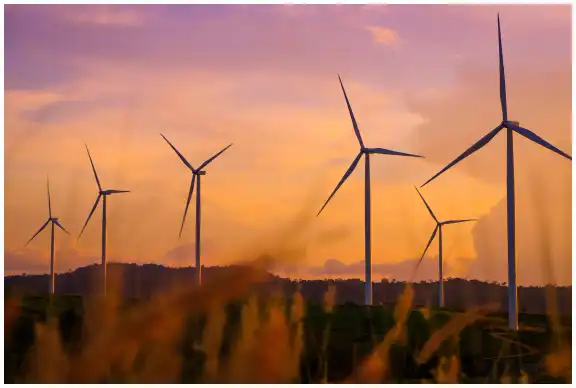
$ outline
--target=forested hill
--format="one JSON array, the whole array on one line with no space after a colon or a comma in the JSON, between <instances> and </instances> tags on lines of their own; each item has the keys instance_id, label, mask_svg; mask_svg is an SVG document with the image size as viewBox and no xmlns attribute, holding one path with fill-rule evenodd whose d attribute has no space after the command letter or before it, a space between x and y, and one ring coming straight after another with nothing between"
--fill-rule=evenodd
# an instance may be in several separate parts
<instances>
[{"instance_id":1,"label":"forested hill","mask_svg":"<svg viewBox=\"0 0 576 388\"><path fill-rule=\"evenodd\" d=\"M141 265L118 263L109 263L108 268L109 281L119 285L124 297L141 298L169 288L175 284L189 284L193 282L195 269L191 267L183 268L173 268L152 264ZM502 310L507 308L507 289L505 285L474 280L456 279L445 280L445 297L446 307L454 309L464 309L493 302L499 302ZM364 296L364 283L359 279L307 280L300 282L301 291L305 299L321 301L329 283L336 284L336 303L341 304L349 302L362 304ZM101 283L100 279L101 273L99 264L78 268L71 272L58 274L55 281L56 293L94 294L100 290ZM45 293L48 289L49 275L21 275L5 277L5 293ZM519 300L520 312L533 313L547 313L546 297L548 290L543 287L519 287ZM405 282L390 282L385 279L374 284L374 304L394 303L405 286ZM431 282L415 283L415 305L420 306L435 306L437 297L437 283ZM265 273L259 278L264 280L258 287L268 290L279 287L289 294L296 289L296 281ZM560 314L571 315L572 308L571 297L571 287L554 287L552 294L556 296ZM206 283L229 271L233 271L241 267L232 266L228 267L204 267L202 275Z\"/></svg>"}]
</instances>

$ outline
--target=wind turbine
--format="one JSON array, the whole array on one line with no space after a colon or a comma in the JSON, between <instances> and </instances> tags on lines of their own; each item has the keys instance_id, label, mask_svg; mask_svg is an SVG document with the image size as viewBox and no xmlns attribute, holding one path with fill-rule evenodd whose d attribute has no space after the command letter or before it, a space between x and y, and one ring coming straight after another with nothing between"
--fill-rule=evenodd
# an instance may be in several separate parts
<instances>
[{"instance_id":1,"label":"wind turbine","mask_svg":"<svg viewBox=\"0 0 576 388\"><path fill-rule=\"evenodd\" d=\"M459 162L480 149L490 142L502 129L506 129L507 139L507 170L507 214L508 264L508 314L509 328L512 330L518 330L517 295L516 255L515 250L515 203L514 170L513 131L540 145L572 161L572 157L549 143L530 130L519 126L519 121L512 121L508 119L506 97L505 76L502 49L502 45L499 14L498 16L499 71L500 97L502 112L502 120L499 125L478 141L421 186L422 187Z\"/></svg>"},{"instance_id":2,"label":"wind turbine","mask_svg":"<svg viewBox=\"0 0 576 388\"><path fill-rule=\"evenodd\" d=\"M370 163L369 154L395 155L400 156L423 157L419 155L415 155L381 148L366 148L364 144L352 109L340 76L338 76L345 99L355 133L360 146L360 151L336 187L317 214L318 217L328 203L338 190L352 173L363 156L365 156L365 305L372 305L371 259L371 218L370 179Z\"/></svg>"},{"instance_id":3,"label":"wind turbine","mask_svg":"<svg viewBox=\"0 0 576 388\"><path fill-rule=\"evenodd\" d=\"M438 231L439 251L439 282L438 303L440 307L444 307L444 298L443 275L443 269L442 246L442 226L444 225L475 221L477 219L467 219L457 220L439 221L432 211L430 207L427 203L422 195L415 186L415 188L424 203L430 214L436 223L436 226L433 231L430 239L417 265L419 266L424 257L436 234Z\"/></svg>"},{"instance_id":4,"label":"wind turbine","mask_svg":"<svg viewBox=\"0 0 576 388\"><path fill-rule=\"evenodd\" d=\"M50 223L51 223L51 244L50 267L50 293L51 297L54 293L55 287L54 260L54 247L55 243L54 234L54 225L58 226L62 230L69 235L70 234L59 222L57 217L52 217L51 206L50 194L49 187L49 180L47 179L48 205L49 215L48 219L32 237L28 241L25 245L26 246Z\"/></svg>"},{"instance_id":5,"label":"wind turbine","mask_svg":"<svg viewBox=\"0 0 576 388\"><path fill-rule=\"evenodd\" d=\"M88 154L99 192L92 209L79 235L78 240L79 240L91 217L99 203L101 196L102 198L102 235L101 250L102 260L103 282L103 293L106 297L107 274L106 249L107 214L106 209L106 199L108 195L123 193L127 193L130 191L122 190L103 190L101 185L87 145L86 148Z\"/></svg>"},{"instance_id":6,"label":"wind turbine","mask_svg":"<svg viewBox=\"0 0 576 388\"><path fill-rule=\"evenodd\" d=\"M192 173L191 183L183 216L179 235L179 239L181 236L192 195L194 190L195 182L197 179L196 202L195 248L197 284L201 285L202 278L201 273L200 244L201 219L200 186L200 177L207 173L203 169L206 167L215 159L230 147L231 147L233 143L230 144L220 151L205 161L195 170L192 166L176 148L161 132L160 134L178 156L184 164Z\"/></svg>"}]
</instances>

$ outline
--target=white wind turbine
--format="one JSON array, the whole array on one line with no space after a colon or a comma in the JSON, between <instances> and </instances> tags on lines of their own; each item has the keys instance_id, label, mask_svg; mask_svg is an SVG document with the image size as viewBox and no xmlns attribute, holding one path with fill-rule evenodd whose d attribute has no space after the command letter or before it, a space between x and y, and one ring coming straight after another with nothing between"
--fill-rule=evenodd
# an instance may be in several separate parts
<instances>
[{"instance_id":1,"label":"white wind turbine","mask_svg":"<svg viewBox=\"0 0 576 388\"><path fill-rule=\"evenodd\" d=\"M201 271L200 244L201 220L201 209L200 178L207 173L203 169L226 150L233 145L232 143L205 161L195 170L192 166L167 138L162 134L160 134L178 156L184 164L192 173L191 183L183 216L179 235L179 239L181 236L192 195L194 190L195 182L197 179L196 188L196 209L195 240L195 258L197 281L197 285L201 285L202 280Z\"/></svg>"},{"instance_id":2,"label":"white wind turbine","mask_svg":"<svg viewBox=\"0 0 576 388\"><path fill-rule=\"evenodd\" d=\"M506 129L507 139L507 144L506 148L507 152L507 218L508 289L508 317L509 327L512 331L518 329L517 283L516 266L515 237L515 203L514 170L513 133L515 132L536 143L572 161L572 157L549 143L530 130L519 126L519 122L508 120L507 109L504 65L503 61L502 46L499 14L498 16L499 70L500 97L502 112L502 120L500 124L459 156L421 186L422 187L426 185L451 167L488 144L502 129Z\"/></svg>"},{"instance_id":3,"label":"white wind turbine","mask_svg":"<svg viewBox=\"0 0 576 388\"><path fill-rule=\"evenodd\" d=\"M331 199L346 180L352 173L363 156L365 156L365 305L372 305L371 258L371 216L370 183L370 163L369 154L397 155L398 156L423 157L419 155L415 155L381 148L366 148L364 144L352 109L342 82L339 75L338 77L346 102L355 133L360 146L360 151L336 187L320 210L317 215L321 213Z\"/></svg>"},{"instance_id":4,"label":"white wind turbine","mask_svg":"<svg viewBox=\"0 0 576 388\"><path fill-rule=\"evenodd\" d=\"M55 284L54 261L54 249L55 245L54 232L54 225L58 226L62 230L69 235L70 234L59 222L57 217L52 217L51 207L51 203L49 185L49 180L47 179L48 205L49 215L48 219L34 235L28 241L25 245L26 246L50 223L51 223L51 236L50 271L50 295L53 296L55 289Z\"/></svg>"},{"instance_id":5,"label":"white wind turbine","mask_svg":"<svg viewBox=\"0 0 576 388\"><path fill-rule=\"evenodd\" d=\"M106 197L113 194L126 193L130 191L122 190L103 190L100 183L95 167L86 144L86 149L88 154L99 192L92 209L79 235L78 240L79 240L91 217L99 203L101 196L103 201L102 212L102 239L101 246L103 282L103 295L106 296L107 284L107 269L106 252L107 224Z\"/></svg>"},{"instance_id":6,"label":"white wind turbine","mask_svg":"<svg viewBox=\"0 0 576 388\"><path fill-rule=\"evenodd\" d=\"M467 222L475 221L478 219L467 219L457 220L439 221L432 211L430 207L427 203L422 195L415 186L415 188L424 203L430 214L436 223L436 226L433 231L430 239L422 255L417 264L417 268L419 266L425 255L437 232L438 232L439 250L439 277L438 304L440 307L444 307L444 298L443 275L443 268L442 245L442 226L444 225L460 223Z\"/></svg>"}]
</instances>

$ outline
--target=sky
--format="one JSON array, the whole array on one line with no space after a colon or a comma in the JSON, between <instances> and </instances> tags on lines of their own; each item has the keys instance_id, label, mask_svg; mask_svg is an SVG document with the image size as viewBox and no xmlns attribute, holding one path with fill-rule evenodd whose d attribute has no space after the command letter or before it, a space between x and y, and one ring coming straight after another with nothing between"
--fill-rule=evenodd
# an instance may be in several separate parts
<instances>
[{"instance_id":1,"label":"sky","mask_svg":"<svg viewBox=\"0 0 576 388\"><path fill-rule=\"evenodd\" d=\"M501 17L509 116L571 155L571 7L565 5L5 5L5 274L49 272L50 231L46 230L25 248L26 242L47 219L46 179L49 175L53 212L73 236L56 231L56 272L100 262L100 209L95 213L80 240L76 239L96 198L97 189L84 144L88 145L103 188L131 190L108 199L108 259L114 261L189 266L194 264L194 208L192 203L182 237L177 237L192 175L159 135L164 134L195 167L230 143L235 144L209 166L202 180L202 255L204 265L225 265L269 253L279 260L277 273L300 278L363 278L364 236L364 167L362 162L319 217L315 216L359 150L337 77L341 75L366 145L424 155L423 159L381 155L371 156L373 278L408 279L435 226L415 189L500 122L496 13ZM478 218L478 222L447 226L443 232L445 276L506 282L505 134L499 134L490 144L420 190L440 219ZM571 162L515 134L518 278L520 284L571 283ZM415 278L436 280L438 247L433 242Z\"/></svg>"}]
</instances>

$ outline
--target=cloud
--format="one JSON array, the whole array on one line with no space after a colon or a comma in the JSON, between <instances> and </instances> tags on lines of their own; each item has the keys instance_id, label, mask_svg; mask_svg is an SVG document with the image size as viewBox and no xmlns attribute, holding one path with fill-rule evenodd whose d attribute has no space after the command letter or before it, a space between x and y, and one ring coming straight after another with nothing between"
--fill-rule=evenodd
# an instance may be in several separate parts
<instances>
[{"instance_id":1,"label":"cloud","mask_svg":"<svg viewBox=\"0 0 576 388\"><path fill-rule=\"evenodd\" d=\"M413 277L412 277L419 259L408 259L392 263L372 263L372 270L373 281L380 281L380 278L396 279L400 281L409 281L412 279L415 281L430 280L437 280L437 270L438 272L437 256L424 259ZM311 266L304 272L315 277L324 277L359 278L364 280L365 268L364 261L358 261L350 264L346 264L336 259L327 259L322 266ZM446 277L456 277L457 275L451 273L455 270L452 263L444 261L444 268ZM458 259L467 265L468 260L463 259Z\"/></svg>"},{"instance_id":2,"label":"cloud","mask_svg":"<svg viewBox=\"0 0 576 388\"><path fill-rule=\"evenodd\" d=\"M385 27L373 26L369 26L364 28L370 32L375 43L382 44L382 45L391 46L395 45L399 43L399 38L396 30L389 28Z\"/></svg>"},{"instance_id":3,"label":"cloud","mask_svg":"<svg viewBox=\"0 0 576 388\"><path fill-rule=\"evenodd\" d=\"M48 274L50 270L50 254L45 250L41 250L34 248L28 248L17 250L6 250L4 254L4 267L5 275L16 275L24 273L31 274ZM78 267L84 266L100 262L100 257L92 255L84 255L77 250L68 248L64 248L55 250L55 259L54 268L55 272L60 273L72 270ZM39 236L38 240L44 241L48 242L48 238ZM114 260L109 258L109 262Z\"/></svg>"},{"instance_id":4,"label":"cloud","mask_svg":"<svg viewBox=\"0 0 576 388\"><path fill-rule=\"evenodd\" d=\"M186 266L195 265L195 242L185 244L181 244L170 250L165 254L163 259L167 259L170 265L181 266ZM202 256L209 256L213 254L214 250L214 242L210 239L206 239L202 241L201 245L202 253L201 251Z\"/></svg>"},{"instance_id":5,"label":"cloud","mask_svg":"<svg viewBox=\"0 0 576 388\"><path fill-rule=\"evenodd\" d=\"M24 273L49 273L49 260L43 261L35 258L40 255L40 252L36 251L34 253L30 252L7 251L4 255L4 267L5 275L19 274Z\"/></svg>"},{"instance_id":6,"label":"cloud","mask_svg":"<svg viewBox=\"0 0 576 388\"><path fill-rule=\"evenodd\" d=\"M11 19L23 15L30 17L35 17L41 15L45 18L52 19L56 21L93 27L93 26L106 27L110 26L115 27L132 27L143 26L145 23L153 14L145 12L150 9L145 6L133 7L133 6L117 4L82 4L66 5L61 4L57 5L15 5L7 8Z\"/></svg>"},{"instance_id":7,"label":"cloud","mask_svg":"<svg viewBox=\"0 0 576 388\"><path fill-rule=\"evenodd\" d=\"M135 8L128 8L116 5L77 5L73 7L61 7L62 15L66 20L76 23L85 24L121 26L129 27L142 26L146 20L146 15Z\"/></svg>"},{"instance_id":8,"label":"cloud","mask_svg":"<svg viewBox=\"0 0 576 388\"><path fill-rule=\"evenodd\" d=\"M329 244L335 241L341 241L346 239L350 237L352 231L351 231L349 227L344 225L340 225L340 226L320 231L320 232L316 233L315 242L319 244Z\"/></svg>"},{"instance_id":9,"label":"cloud","mask_svg":"<svg viewBox=\"0 0 576 388\"><path fill-rule=\"evenodd\" d=\"M425 97L414 93L406 99L409 109L423 118L423 122L413 133L413 140L421 154L436 164L438 171L499 124L501 120L501 116L497 85L497 66L490 71L467 62L458 67L457 77L453 87L441 93L431 94L427 92ZM530 129L561 149L569 150L571 145L571 72L569 67L556 67L556 70L534 70L527 68L507 66L507 96L509 115L511 119L520 121L521 125ZM457 169L470 175L490 183L502 183L505 177L504 158L504 143L505 133L500 133L489 144L460 163L444 175L450 174ZM540 169L548 169L564 162L553 154L520 136L515 136L515 155L518 165L529 159L539 161Z\"/></svg>"},{"instance_id":10,"label":"cloud","mask_svg":"<svg viewBox=\"0 0 576 388\"><path fill-rule=\"evenodd\" d=\"M571 162L517 134L514 133L516 234L518 280L520 284L541 284L551 277L561 284L571 284ZM497 83L497 68L489 72L465 62L460 66L458 81L453 88L421 98L409 99L410 108L424 117L424 123L417 128L414 135L418 150L436 165L435 173L496 126L501 120ZM505 155L505 133L500 133L487 145L455 166L423 189L439 199L442 206L457 197L466 202L469 208L477 207L477 203L489 197L497 199L472 230L476 259L468 269L468 276L507 282L507 247L505 185L506 180ZM568 153L571 147L571 72L559 65L555 71L516 67L507 65L507 98L510 117ZM457 173L463 173L484 183L482 189L476 190L453 175ZM544 271L543 266L550 260L554 269ZM493 194L488 194L487 187L493 187Z\"/></svg>"},{"instance_id":11,"label":"cloud","mask_svg":"<svg viewBox=\"0 0 576 388\"><path fill-rule=\"evenodd\" d=\"M47 85L57 77L68 78L74 73L76 64L82 62L113 61L117 67L127 63L166 71L167 67L180 70L207 69L223 71L230 70L260 72L274 70L319 76L329 73L353 73L364 82L373 80L366 74L389 70L389 65L382 61L382 51L365 38L363 27L377 22L380 6L367 13L362 6L349 5L335 6L315 6L311 5L283 6L255 5L251 6L213 5L160 6L94 5L94 10L83 5L65 5L59 8L36 6L23 7L7 12L7 34L10 38L6 45L6 77L12 85L30 84L30 77ZM294 28L294 16L289 14L288 9L296 10L298 27ZM42 63L42 72L37 69L29 63ZM63 16L71 13L68 17L83 22L71 22ZM127 29L122 23L131 25Z\"/></svg>"},{"instance_id":12,"label":"cloud","mask_svg":"<svg viewBox=\"0 0 576 388\"><path fill-rule=\"evenodd\" d=\"M517 277L519 284L532 285L551 283L562 285L572 285L572 224L571 209L572 205L571 170L568 162L566 166L560 166L554 175L562 177L556 180L551 174L535 174L527 180L516 182L516 200L515 207L516 233ZM501 199L486 216L479 220L473 231L474 246L477 252L477 259L468 267L468 274L477 278L495 280L502 282L508 282L507 245L507 208L505 199Z\"/></svg>"},{"instance_id":13,"label":"cloud","mask_svg":"<svg viewBox=\"0 0 576 388\"><path fill-rule=\"evenodd\" d=\"M520 7L516 4L500 4L496 5L484 4L473 4L462 7L446 7L444 8L469 20L478 20L496 24L496 14L499 13L502 23L507 23L516 29L530 23L541 23L562 24L567 25L571 23L571 7L567 4L557 4L550 6L543 4L531 4L530 6ZM474 10L471 12L462 12L470 9Z\"/></svg>"}]
</instances>

